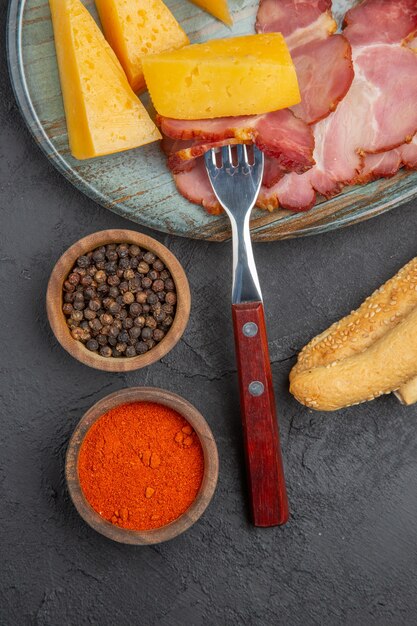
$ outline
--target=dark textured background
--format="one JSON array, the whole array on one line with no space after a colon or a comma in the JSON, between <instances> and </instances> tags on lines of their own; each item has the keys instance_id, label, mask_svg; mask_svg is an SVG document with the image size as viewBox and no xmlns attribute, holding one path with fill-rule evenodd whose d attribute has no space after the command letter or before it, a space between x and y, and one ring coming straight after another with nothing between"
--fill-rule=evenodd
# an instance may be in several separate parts
<instances>
[{"instance_id":1,"label":"dark textured background","mask_svg":"<svg viewBox=\"0 0 417 626\"><path fill-rule=\"evenodd\" d=\"M191 284L193 303L190 323L180 344L159 364L130 375L106 374L86 368L67 355L53 338L45 316L44 296L49 274L59 255L78 238L105 227L136 227L87 200L55 171L33 142L19 114L8 84L4 46L1 53L0 116L1 149L0 312L1 379L0 470L0 626L27 624L50 626L93 624L102 626L297 625L321 624L394 625L417 623L417 408L403 408L392 396L330 415L314 413L297 404L288 393L288 374L297 352L308 339L359 304L363 298L416 254L417 202L350 229L318 237L254 246L264 293L292 516L286 528L259 530L248 525L236 379L229 308L231 272L231 245L201 243L152 233L178 256L186 269ZM92 531L78 516L70 502L63 479L64 456L69 437L84 411L105 394L132 385L156 385L175 391L194 403L207 418L219 446L221 469L217 493L201 521L179 539L156 547L137 548L115 544ZM3 41L7 0L1 0L2 37Z\"/></svg>"}]
</instances>

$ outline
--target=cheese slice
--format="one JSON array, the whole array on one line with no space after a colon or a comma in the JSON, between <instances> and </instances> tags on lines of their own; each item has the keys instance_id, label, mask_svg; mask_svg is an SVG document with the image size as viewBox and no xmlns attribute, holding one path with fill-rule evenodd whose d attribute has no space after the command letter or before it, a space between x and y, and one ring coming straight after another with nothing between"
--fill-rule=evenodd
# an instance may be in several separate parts
<instances>
[{"instance_id":1,"label":"cheese slice","mask_svg":"<svg viewBox=\"0 0 417 626\"><path fill-rule=\"evenodd\" d=\"M160 115L178 119L202 119L229 116L260 114L291 106L301 101L295 68L283 37L279 32L208 41L207 43L188 46L176 51L145 57L142 62L146 81L154 106Z\"/></svg>"},{"instance_id":2,"label":"cheese slice","mask_svg":"<svg viewBox=\"0 0 417 626\"><path fill-rule=\"evenodd\" d=\"M233 20L230 14L228 6L227 0L191 0L193 3L206 11L229 26L233 25Z\"/></svg>"},{"instance_id":3,"label":"cheese slice","mask_svg":"<svg viewBox=\"0 0 417 626\"><path fill-rule=\"evenodd\" d=\"M161 135L142 104L131 88L117 58L90 14L79 0L50 0L50 4L58 63L71 152L76 159L84 159L113 153L137 147L160 139Z\"/></svg>"},{"instance_id":4,"label":"cheese slice","mask_svg":"<svg viewBox=\"0 0 417 626\"><path fill-rule=\"evenodd\" d=\"M176 49L189 44L189 39L165 4L160 0L95 0L96 5L106 38L112 47L124 69L130 84L134 91L142 91L145 87L141 59L145 55Z\"/></svg>"}]
</instances>

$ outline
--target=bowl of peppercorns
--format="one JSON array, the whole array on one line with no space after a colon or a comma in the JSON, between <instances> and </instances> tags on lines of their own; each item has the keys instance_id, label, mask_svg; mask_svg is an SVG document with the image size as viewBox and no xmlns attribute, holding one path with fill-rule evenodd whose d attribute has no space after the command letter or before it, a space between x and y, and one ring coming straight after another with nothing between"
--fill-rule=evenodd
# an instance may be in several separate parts
<instances>
[{"instance_id":1,"label":"bowl of peppercorns","mask_svg":"<svg viewBox=\"0 0 417 626\"><path fill-rule=\"evenodd\" d=\"M182 267L174 255L163 245L151 237L129 230L105 230L90 235L73 244L60 258L53 269L48 285L46 303L49 322L58 341L73 357L93 368L109 371L130 371L144 367L159 360L171 350L183 334L189 318L191 300L188 280Z\"/></svg>"}]
</instances>

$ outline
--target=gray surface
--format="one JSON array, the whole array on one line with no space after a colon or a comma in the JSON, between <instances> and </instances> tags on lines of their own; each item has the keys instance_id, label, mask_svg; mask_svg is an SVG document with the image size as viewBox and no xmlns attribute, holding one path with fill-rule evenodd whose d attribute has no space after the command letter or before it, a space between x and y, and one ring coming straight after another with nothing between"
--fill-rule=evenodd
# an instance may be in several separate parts
<instances>
[{"instance_id":1,"label":"gray surface","mask_svg":"<svg viewBox=\"0 0 417 626\"><path fill-rule=\"evenodd\" d=\"M160 626L208 625L415 624L417 619L417 408L402 408L392 396L331 415L314 413L298 405L288 394L288 375L296 353L308 339L357 305L370 292L416 254L417 205L410 205L351 229L315 238L259 245L254 248L264 292L292 515L286 528L263 530L253 529L247 522L241 437L229 307L230 245L209 244L154 235L171 248L185 266L192 287L193 305L190 323L182 341L162 362L135 374L115 375L93 371L70 358L54 340L45 317L44 296L49 273L60 254L79 237L105 227L126 227L130 224L93 204L61 178L34 144L19 116L5 73L5 56L2 48L0 96L1 227L0 232L1 318L0 531L0 625L77 625L82 624ZM202 520L183 536L159 547L135 548L114 544L86 527L69 501L63 478L64 455L70 434L85 410L98 399L121 387L146 384L164 387L183 395L202 411L214 431L220 452L221 470L217 493ZM7 2L1 0L2 35Z\"/></svg>"}]
</instances>

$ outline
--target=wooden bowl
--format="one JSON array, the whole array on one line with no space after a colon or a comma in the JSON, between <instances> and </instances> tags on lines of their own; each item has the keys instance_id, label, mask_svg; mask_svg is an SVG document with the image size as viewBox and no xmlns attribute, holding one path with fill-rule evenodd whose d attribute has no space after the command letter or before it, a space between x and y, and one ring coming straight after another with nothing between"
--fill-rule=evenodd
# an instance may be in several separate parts
<instances>
[{"instance_id":1,"label":"wooden bowl","mask_svg":"<svg viewBox=\"0 0 417 626\"><path fill-rule=\"evenodd\" d=\"M49 322L55 336L64 349L68 351L72 356L84 364L97 369L116 372L125 372L135 370L149 365L159 360L164 356L174 347L181 337L186 327L189 317L191 302L191 298L188 280L182 267L174 255L163 245L154 239L135 231L119 229L113 229L97 232L87 236L73 244L60 258L53 269L48 285L46 299L46 305ZM133 357L111 357L107 358L88 350L83 344L72 337L62 310L63 300L63 284L78 257L96 248L111 243L124 243L135 244L146 250L151 251L163 261L170 272L176 287L177 297L176 312L172 326L160 343L144 354Z\"/></svg>"},{"instance_id":2,"label":"wooden bowl","mask_svg":"<svg viewBox=\"0 0 417 626\"><path fill-rule=\"evenodd\" d=\"M217 447L212 433L206 421L196 408L187 401L174 393L162 389L142 387L125 389L111 394L100 400L86 412L77 426L71 438L66 455L66 479L71 499L82 518L94 529L110 539L123 543L138 545L154 544L172 539L182 533L194 524L204 512L214 493L217 482L219 465ZM175 410L187 420L199 437L204 455L204 474L200 489L193 503L179 518L161 528L144 531L125 529L114 525L101 517L89 504L81 489L78 473L78 459L81 446L90 427L106 412L122 404L143 401L159 403Z\"/></svg>"}]
</instances>

